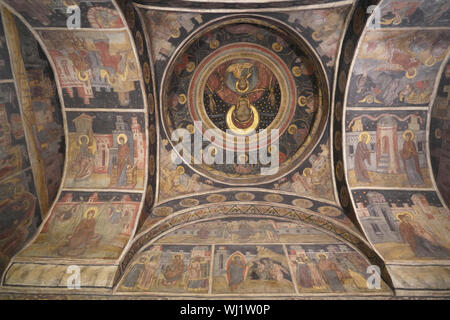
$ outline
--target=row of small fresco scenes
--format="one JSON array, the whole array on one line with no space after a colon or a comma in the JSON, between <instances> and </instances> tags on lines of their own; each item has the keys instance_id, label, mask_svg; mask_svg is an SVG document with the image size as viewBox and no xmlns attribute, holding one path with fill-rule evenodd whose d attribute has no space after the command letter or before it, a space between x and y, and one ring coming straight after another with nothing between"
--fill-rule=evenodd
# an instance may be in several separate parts
<instances>
[{"instance_id":1,"label":"row of small fresco scenes","mask_svg":"<svg viewBox=\"0 0 450 320\"><path fill-rule=\"evenodd\" d=\"M449 4L445 1L435 1L438 5L430 11L424 11L431 1L416 1L413 5L407 2L385 1L381 5L381 29L367 30L361 40L351 74L344 117L345 147L347 180L352 191L358 217L366 234L382 257L388 261L399 260L448 260L450 256L450 243L448 238L450 213L435 191L428 154L427 124L430 120L432 102L438 75L449 51L450 37L448 31L448 10L438 11ZM447 28L426 29L430 26L438 27L443 25Z\"/></svg>"},{"instance_id":2,"label":"row of small fresco scenes","mask_svg":"<svg viewBox=\"0 0 450 320\"><path fill-rule=\"evenodd\" d=\"M229 218L198 223L180 228L169 233L137 255L127 269L119 284L118 293L134 293L213 294L241 295L252 294L284 295L332 293L343 294L351 292L366 293L371 292L366 283L368 263L365 258L348 245L310 226L296 223L262 219L240 218ZM387 288L383 281L379 293L387 293Z\"/></svg>"}]
</instances>

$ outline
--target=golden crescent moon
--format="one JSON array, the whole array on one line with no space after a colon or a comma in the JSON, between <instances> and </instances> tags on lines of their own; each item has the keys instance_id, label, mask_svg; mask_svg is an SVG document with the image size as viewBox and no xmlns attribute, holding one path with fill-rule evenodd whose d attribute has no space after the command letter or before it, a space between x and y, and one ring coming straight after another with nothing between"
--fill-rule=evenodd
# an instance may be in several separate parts
<instances>
[{"instance_id":1,"label":"golden crescent moon","mask_svg":"<svg viewBox=\"0 0 450 320\"><path fill-rule=\"evenodd\" d=\"M234 104L229 110L227 113L226 118L226 122L227 124L229 129L234 133L240 135L247 135L255 131L259 124L260 120L259 114L256 108L252 105L250 105L251 111L252 111L254 116L254 120L251 126L245 129L237 128L234 124L232 120L232 115L235 109L235 108Z\"/></svg>"}]
</instances>

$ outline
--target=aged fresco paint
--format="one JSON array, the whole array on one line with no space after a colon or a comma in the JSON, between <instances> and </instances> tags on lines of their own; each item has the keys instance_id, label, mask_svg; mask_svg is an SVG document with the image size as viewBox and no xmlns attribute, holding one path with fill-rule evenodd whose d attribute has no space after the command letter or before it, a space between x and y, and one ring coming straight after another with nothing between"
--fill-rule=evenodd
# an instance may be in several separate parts
<instances>
[{"instance_id":1,"label":"aged fresco paint","mask_svg":"<svg viewBox=\"0 0 450 320\"><path fill-rule=\"evenodd\" d=\"M144 13L145 23L150 26L148 29L150 38L152 42L152 54L155 64L159 61L167 60L172 54L175 51L176 47L173 43L172 39L177 39L181 37L182 29L187 33L193 32L195 26L203 22L202 15L189 13L181 15L175 12L159 11L151 11L149 10Z\"/></svg>"},{"instance_id":2,"label":"aged fresco paint","mask_svg":"<svg viewBox=\"0 0 450 320\"><path fill-rule=\"evenodd\" d=\"M0 79L12 79L13 77L11 71L10 61L9 56L8 48L3 26L2 18L0 16Z\"/></svg>"},{"instance_id":3,"label":"aged fresco paint","mask_svg":"<svg viewBox=\"0 0 450 320\"><path fill-rule=\"evenodd\" d=\"M163 246L154 246L138 256L136 260L130 267L130 272L125 276L121 286L122 290L129 290L155 292L184 292L207 293L209 288L209 280L211 256L211 246L207 246L199 245L195 246L175 245L165 245Z\"/></svg>"},{"instance_id":4,"label":"aged fresco paint","mask_svg":"<svg viewBox=\"0 0 450 320\"><path fill-rule=\"evenodd\" d=\"M41 36L49 51L57 70L58 77L64 96L65 108L101 108L120 109L124 108L137 109L143 109L142 94L139 82L138 70L134 54L126 31L121 32L67 31L40 31Z\"/></svg>"},{"instance_id":5,"label":"aged fresco paint","mask_svg":"<svg viewBox=\"0 0 450 320\"><path fill-rule=\"evenodd\" d=\"M329 235L308 225L277 220L240 217L242 218L229 218L200 222L179 228L165 235L156 242L137 254L128 267L119 284L118 293L137 292L142 294L167 293L227 295L282 294L286 295L358 292L370 292L366 283L368 262L362 255L349 246ZM385 294L388 289L383 281L378 294Z\"/></svg>"},{"instance_id":6,"label":"aged fresco paint","mask_svg":"<svg viewBox=\"0 0 450 320\"><path fill-rule=\"evenodd\" d=\"M326 135L319 145L309 157L307 161L301 165L291 174L281 179L275 183L269 186L270 189L291 192L300 196L307 196L335 201L333 189L332 172L331 166L330 147L329 143L321 143L329 139Z\"/></svg>"},{"instance_id":7,"label":"aged fresco paint","mask_svg":"<svg viewBox=\"0 0 450 320\"><path fill-rule=\"evenodd\" d=\"M345 136L347 161L348 179L350 187L372 186L377 187L403 187L432 188L429 173L427 157L427 138L426 131L427 111L347 111L345 120L346 130Z\"/></svg>"},{"instance_id":8,"label":"aged fresco paint","mask_svg":"<svg viewBox=\"0 0 450 320\"><path fill-rule=\"evenodd\" d=\"M23 257L37 257L59 259L65 258L102 259L117 259L133 232L141 199L141 194L88 192L64 192L53 209L51 216L46 222L38 237L19 255Z\"/></svg>"},{"instance_id":9,"label":"aged fresco paint","mask_svg":"<svg viewBox=\"0 0 450 320\"><path fill-rule=\"evenodd\" d=\"M265 24L256 20L249 19L218 27L211 27L196 38L178 54L169 71L163 96L163 117L167 133L170 137L175 129L187 129L194 137L196 132L204 134L205 143L212 142L206 153L216 150L214 156L224 154L229 150L236 150L242 153L240 157L235 151L233 164L219 163L197 165L198 157L194 159L194 167L205 175L221 182L238 184L259 183L291 170L319 138L323 130L325 115L327 111L327 89L324 85L322 71L315 57L306 49L283 33L273 30L274 26ZM274 157L278 157L280 168L274 173L261 175L261 170L269 170L271 166L257 159L254 164L249 161L251 151L265 149ZM262 139L262 135L273 129L280 129L277 150L271 150ZM239 143L233 148L236 137L244 137L245 135L250 143ZM257 146L255 140L261 141Z\"/></svg>"},{"instance_id":10,"label":"aged fresco paint","mask_svg":"<svg viewBox=\"0 0 450 320\"><path fill-rule=\"evenodd\" d=\"M54 264L43 264L28 262L30 263L14 263L9 269L3 285L8 288L17 287L23 287L25 284L29 286L49 289L58 288L67 289L67 284L71 282L70 276L73 274L66 272L71 265L62 263ZM115 266L102 265L98 266L94 265L87 265L85 266L80 266L80 272L82 280L81 288L87 287L90 288L111 289L114 278L114 274L116 270Z\"/></svg>"},{"instance_id":11,"label":"aged fresco paint","mask_svg":"<svg viewBox=\"0 0 450 320\"><path fill-rule=\"evenodd\" d=\"M359 48L352 64L351 77L348 88L339 88L339 93L343 96L346 90L348 97L342 101L343 113L336 115L345 132L342 164L345 166L349 185L353 188L349 200L354 204L359 223L368 239L386 263L394 284L400 294L412 294L413 290L442 290L444 282L440 280L448 275L447 261L450 256L448 237L449 227L449 212L435 190L435 184L430 175L432 165L429 161L429 127L433 101L437 83L436 79L448 53L450 41L447 28L439 23L445 21L447 13L434 11L447 5L441 1L383 1L381 5L381 29L368 28L359 42ZM345 73L341 73L344 85L346 81ZM350 65L351 59L344 59L344 63ZM425 270L434 273L424 277ZM425 267L431 262L437 266ZM376 14L369 23L373 25Z\"/></svg>"},{"instance_id":12,"label":"aged fresco paint","mask_svg":"<svg viewBox=\"0 0 450 320\"><path fill-rule=\"evenodd\" d=\"M402 290L409 291L431 288L435 288L436 291L446 291L450 285L450 266L431 266L433 265L417 266L389 265L388 269L393 279L395 287L399 289L395 290L400 293L399 295L403 294L407 295L407 293L401 293Z\"/></svg>"},{"instance_id":13,"label":"aged fresco paint","mask_svg":"<svg viewBox=\"0 0 450 320\"><path fill-rule=\"evenodd\" d=\"M340 7L315 10L305 10L286 13L268 14L282 21L285 21L294 27L301 35L305 37L308 41L315 49L325 65L328 77L332 84L333 74L341 38L346 18L351 6L344 6Z\"/></svg>"},{"instance_id":14,"label":"aged fresco paint","mask_svg":"<svg viewBox=\"0 0 450 320\"><path fill-rule=\"evenodd\" d=\"M5 267L10 258L22 248L26 241L30 239L34 234L41 221L41 214L33 180L34 179L30 168L13 177L8 178L0 183L0 272Z\"/></svg>"},{"instance_id":15,"label":"aged fresco paint","mask_svg":"<svg viewBox=\"0 0 450 320\"><path fill-rule=\"evenodd\" d=\"M206 180L197 173L191 173L192 170L183 165L176 165L173 160L170 143L167 139L162 139L160 142L160 148L159 159L160 157L159 201L161 201L181 195L185 195L194 192L198 193L199 192L213 190L213 182L210 180Z\"/></svg>"},{"instance_id":16,"label":"aged fresco paint","mask_svg":"<svg viewBox=\"0 0 450 320\"><path fill-rule=\"evenodd\" d=\"M263 219L239 218L229 218L227 219L210 221L206 222L198 223L181 228L166 235L155 243L159 244L182 243L190 244L205 243L224 244L255 243L269 242L276 243L300 242L305 243L326 243L332 241L333 238L309 226L296 223L281 221Z\"/></svg>"},{"instance_id":17,"label":"aged fresco paint","mask_svg":"<svg viewBox=\"0 0 450 320\"><path fill-rule=\"evenodd\" d=\"M318 244L303 244L299 245L291 245L287 246L287 250L289 259L299 293L311 293L328 292L332 293L355 292L372 292L367 283L368 274L367 271L369 264L366 259L353 249L347 245L340 243ZM386 285L382 282L382 288L387 289Z\"/></svg>"},{"instance_id":18,"label":"aged fresco paint","mask_svg":"<svg viewBox=\"0 0 450 320\"><path fill-rule=\"evenodd\" d=\"M80 27L85 28L94 28L98 29L105 28L122 28L124 26L116 9L110 0L69 0L71 1L57 0L47 1L42 0L38 1L34 0L5 0L5 3L9 4L16 10L34 27L55 27L66 28L68 18L73 12L67 11L70 6L79 6L81 15L81 23Z\"/></svg>"},{"instance_id":19,"label":"aged fresco paint","mask_svg":"<svg viewBox=\"0 0 450 320\"><path fill-rule=\"evenodd\" d=\"M359 220L365 231L366 235L383 257L387 260L448 260L450 256L450 243L448 237L450 229L450 211L442 205L435 192L417 191L402 191L396 190L395 192L383 190L360 190L352 192L356 203Z\"/></svg>"},{"instance_id":20,"label":"aged fresco paint","mask_svg":"<svg viewBox=\"0 0 450 320\"><path fill-rule=\"evenodd\" d=\"M61 108L57 95L55 82L48 62L31 32L17 19L14 19L11 13L5 9L4 14L12 58L11 60L15 76L19 97L21 112L25 127L25 132L37 191L42 212L46 215L58 191L61 181L64 162L64 135L63 130Z\"/></svg>"},{"instance_id":21,"label":"aged fresco paint","mask_svg":"<svg viewBox=\"0 0 450 320\"><path fill-rule=\"evenodd\" d=\"M41 38L44 49L54 66L65 109L64 119L67 125L69 157L63 183L64 189L78 189L71 191L62 191L37 236L9 265L4 285L14 286L66 287L68 261L78 260L81 265L84 286L107 289L112 288L117 267L116 262L135 231L143 200L143 192L147 170L146 104L143 99L145 92L141 85L140 67L128 31L123 23L113 1L74 1L69 4L79 4L82 12L82 27L90 30L67 30L61 26L64 16L60 15L69 3L50 2L41 7L42 12L48 9L53 13L47 15L48 23L44 23L45 28L34 29L36 36ZM28 11L29 15L25 14L25 19L36 27L43 27L32 23L34 14ZM17 3L23 11L28 1ZM28 55L27 48L19 48L18 52ZM134 193L118 192L122 190L132 189ZM36 90L32 80L29 90ZM27 69L29 61L25 61L23 69ZM98 28L106 28L109 30L93 31ZM114 108L118 112L109 112Z\"/></svg>"},{"instance_id":22,"label":"aged fresco paint","mask_svg":"<svg viewBox=\"0 0 450 320\"><path fill-rule=\"evenodd\" d=\"M444 200L449 207L450 204L450 184L449 180L450 170L449 172L450 164L450 107L449 103L450 91L450 62L447 62L442 75L435 100L432 107L431 118L431 126L429 134L431 162L435 179L439 190Z\"/></svg>"},{"instance_id":23,"label":"aged fresco paint","mask_svg":"<svg viewBox=\"0 0 450 320\"><path fill-rule=\"evenodd\" d=\"M431 31L396 31L386 32L368 31L365 35L358 52L358 57L355 62L349 89L348 106L371 106L375 107L386 106L427 106L430 102L436 74L449 49L448 44L450 40L448 32L444 30Z\"/></svg>"},{"instance_id":24,"label":"aged fresco paint","mask_svg":"<svg viewBox=\"0 0 450 320\"><path fill-rule=\"evenodd\" d=\"M450 24L450 5L447 0L410 1L384 0L380 6L381 27L418 27L422 26L437 27L441 26L447 28Z\"/></svg>"},{"instance_id":25,"label":"aged fresco paint","mask_svg":"<svg viewBox=\"0 0 450 320\"><path fill-rule=\"evenodd\" d=\"M144 120L142 113L67 112L67 117L69 133L69 155L65 187L72 188L77 188L81 187L90 188L117 189L144 189L144 173L146 157L145 152L146 148Z\"/></svg>"},{"instance_id":26,"label":"aged fresco paint","mask_svg":"<svg viewBox=\"0 0 450 320\"><path fill-rule=\"evenodd\" d=\"M295 291L287 260L282 246L265 245L257 246L249 246L241 245L237 246L223 245L217 245L215 251L213 283L212 291L215 293L231 293L236 294L261 292L263 289L265 293L294 293Z\"/></svg>"},{"instance_id":27,"label":"aged fresco paint","mask_svg":"<svg viewBox=\"0 0 450 320\"><path fill-rule=\"evenodd\" d=\"M30 166L29 158L25 139L25 135L23 127L15 89L13 83L4 83L0 85L0 122L2 131L0 138L0 154L1 158L0 165L0 180L17 173Z\"/></svg>"}]
</instances>

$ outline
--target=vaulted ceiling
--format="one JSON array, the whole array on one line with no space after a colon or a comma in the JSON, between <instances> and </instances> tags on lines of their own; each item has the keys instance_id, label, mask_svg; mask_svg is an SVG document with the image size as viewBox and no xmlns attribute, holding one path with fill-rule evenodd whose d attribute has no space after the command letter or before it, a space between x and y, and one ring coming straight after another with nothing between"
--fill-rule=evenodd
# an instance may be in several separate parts
<instances>
[{"instance_id":1,"label":"vaulted ceiling","mask_svg":"<svg viewBox=\"0 0 450 320\"><path fill-rule=\"evenodd\" d=\"M24 297L28 294L69 295L67 267L76 265L81 268L83 295L152 297L159 296L346 296L448 295L450 285L450 247L449 176L450 161L449 54L450 4L446 0L422 1L330 1L236 1L178 0L92 1L0 0L0 270L2 274L0 296ZM381 286L375 291L365 285L369 265L379 266L382 275ZM261 272L265 265L271 272Z\"/></svg>"}]
</instances>

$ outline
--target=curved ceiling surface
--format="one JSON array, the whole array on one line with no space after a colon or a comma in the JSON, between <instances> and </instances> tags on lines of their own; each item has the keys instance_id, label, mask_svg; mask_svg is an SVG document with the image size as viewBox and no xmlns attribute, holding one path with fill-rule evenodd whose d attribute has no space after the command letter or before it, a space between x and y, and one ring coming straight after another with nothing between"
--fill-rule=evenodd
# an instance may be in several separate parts
<instances>
[{"instance_id":1,"label":"curved ceiling surface","mask_svg":"<svg viewBox=\"0 0 450 320\"><path fill-rule=\"evenodd\" d=\"M185 129L190 136L191 144L180 143L187 153L191 151L192 156L181 155L183 159L201 173L213 180L229 184L261 183L276 179L296 167L315 145L322 134L328 113L328 93L325 76L319 61L302 41L298 41L272 24L259 19L241 17L207 27L185 45L173 60L164 80L162 98L162 115L167 133L175 147L179 141L171 139L181 136L176 129ZM268 162L268 158L279 163L279 168ZM199 142L202 150L197 152Z\"/></svg>"}]
</instances>

